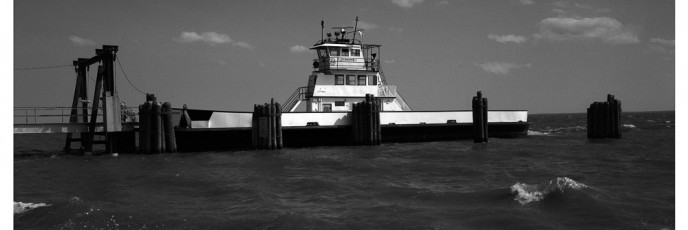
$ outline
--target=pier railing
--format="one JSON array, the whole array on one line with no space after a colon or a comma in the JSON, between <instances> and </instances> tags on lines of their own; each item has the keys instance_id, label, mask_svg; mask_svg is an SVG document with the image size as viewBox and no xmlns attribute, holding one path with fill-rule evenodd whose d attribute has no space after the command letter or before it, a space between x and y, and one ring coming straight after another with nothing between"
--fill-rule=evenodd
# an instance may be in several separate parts
<instances>
[{"instance_id":1,"label":"pier railing","mask_svg":"<svg viewBox=\"0 0 688 230\"><path fill-rule=\"evenodd\" d=\"M296 90L284 103L282 108L282 112L290 112L297 106L299 101L304 100L307 91L307 87L300 87L296 89Z\"/></svg>"},{"instance_id":2,"label":"pier railing","mask_svg":"<svg viewBox=\"0 0 688 230\"><path fill-rule=\"evenodd\" d=\"M84 116L83 107L76 108L68 107L14 107L14 124L30 124L53 123L69 123L70 121L72 110L76 110L77 114L73 116L79 117L79 121L83 122L82 117ZM122 109L122 116L123 122L137 122L138 107L127 107ZM99 113L97 116L97 121L102 121L102 108L99 108ZM92 111L92 107L86 107L87 112L86 116L90 119L89 113Z\"/></svg>"}]
</instances>

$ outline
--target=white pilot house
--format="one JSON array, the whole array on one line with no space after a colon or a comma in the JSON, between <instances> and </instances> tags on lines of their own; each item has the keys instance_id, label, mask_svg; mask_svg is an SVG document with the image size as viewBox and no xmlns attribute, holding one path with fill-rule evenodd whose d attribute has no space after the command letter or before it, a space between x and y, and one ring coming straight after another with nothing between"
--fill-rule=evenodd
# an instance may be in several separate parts
<instances>
[{"instance_id":1,"label":"white pilot house","mask_svg":"<svg viewBox=\"0 0 688 230\"><path fill-rule=\"evenodd\" d=\"M298 88L285 103L282 111L289 112L324 112L351 111L352 105L365 100L365 94L372 94L375 98L382 99L382 111L412 111L398 93L395 85L387 85L384 74L380 68L380 45L368 44L362 44L360 40L356 40L356 33L361 31L351 27L335 27L334 38L331 33L327 33L327 39L322 39L309 49L316 51L317 57L313 62L314 72L309 76L307 86ZM349 34L354 34L352 39L345 38ZM351 28L355 29L352 31L345 31Z\"/></svg>"}]
</instances>

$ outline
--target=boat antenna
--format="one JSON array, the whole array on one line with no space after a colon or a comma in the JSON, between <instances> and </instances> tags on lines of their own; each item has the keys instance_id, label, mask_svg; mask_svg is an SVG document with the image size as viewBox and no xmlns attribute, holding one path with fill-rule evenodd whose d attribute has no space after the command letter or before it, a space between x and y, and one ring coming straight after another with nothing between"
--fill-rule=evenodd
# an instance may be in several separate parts
<instances>
[{"instance_id":1,"label":"boat antenna","mask_svg":"<svg viewBox=\"0 0 688 230\"><path fill-rule=\"evenodd\" d=\"M325 41L324 40L323 34L324 32L324 20L321 20L321 42Z\"/></svg>"},{"instance_id":2,"label":"boat antenna","mask_svg":"<svg viewBox=\"0 0 688 230\"><path fill-rule=\"evenodd\" d=\"M353 40L352 38L351 42L353 45L356 35L357 27L358 19L358 15L355 20L355 25L353 33Z\"/></svg>"}]
</instances>

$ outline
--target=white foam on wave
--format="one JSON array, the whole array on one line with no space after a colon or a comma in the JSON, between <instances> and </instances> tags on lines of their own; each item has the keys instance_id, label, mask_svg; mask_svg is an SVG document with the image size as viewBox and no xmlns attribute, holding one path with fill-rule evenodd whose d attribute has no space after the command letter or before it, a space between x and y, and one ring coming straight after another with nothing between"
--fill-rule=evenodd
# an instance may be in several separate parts
<instances>
[{"instance_id":1,"label":"white foam on wave","mask_svg":"<svg viewBox=\"0 0 688 230\"><path fill-rule=\"evenodd\" d=\"M623 124L622 127L629 128L636 128L636 126L632 124Z\"/></svg>"},{"instance_id":2,"label":"white foam on wave","mask_svg":"<svg viewBox=\"0 0 688 230\"><path fill-rule=\"evenodd\" d=\"M14 214L18 214L26 212L33 209L41 207L50 206L50 204L42 203L28 203L18 202L14 202Z\"/></svg>"},{"instance_id":3,"label":"white foam on wave","mask_svg":"<svg viewBox=\"0 0 688 230\"><path fill-rule=\"evenodd\" d=\"M565 188L569 188L579 190L583 188L588 188L588 186L582 183L576 181L567 177L558 177L555 182L556 186L556 188L563 192ZM554 181L550 181L550 185L552 185Z\"/></svg>"},{"instance_id":4,"label":"white foam on wave","mask_svg":"<svg viewBox=\"0 0 688 230\"><path fill-rule=\"evenodd\" d=\"M537 190L537 186L530 185L523 183L515 183L511 188L512 193L516 193L516 197L513 199L517 201L522 205L524 205L533 202L539 201L543 199L545 195L543 192Z\"/></svg>"},{"instance_id":5,"label":"white foam on wave","mask_svg":"<svg viewBox=\"0 0 688 230\"><path fill-rule=\"evenodd\" d=\"M518 201L521 205L525 205L529 203L536 202L544 199L547 194L553 191L558 190L563 193L566 189L570 189L579 190L584 188L588 188L588 186L584 184L567 177L558 177L554 180L550 180L548 184L543 186L534 185L530 185L523 183L518 182L511 186L511 192L516 194L514 200Z\"/></svg>"},{"instance_id":6,"label":"white foam on wave","mask_svg":"<svg viewBox=\"0 0 688 230\"><path fill-rule=\"evenodd\" d=\"M528 136L544 136L549 134L547 133L536 131L534 131L528 130L527 133Z\"/></svg>"}]
</instances>

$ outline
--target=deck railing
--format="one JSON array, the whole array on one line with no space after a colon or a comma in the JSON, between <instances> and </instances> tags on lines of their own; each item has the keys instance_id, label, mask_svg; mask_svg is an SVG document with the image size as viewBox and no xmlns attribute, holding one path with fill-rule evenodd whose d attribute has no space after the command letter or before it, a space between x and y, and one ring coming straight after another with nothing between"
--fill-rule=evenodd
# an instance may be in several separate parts
<instances>
[{"instance_id":1,"label":"deck railing","mask_svg":"<svg viewBox=\"0 0 688 230\"><path fill-rule=\"evenodd\" d=\"M73 116L76 116L80 122L84 122L82 118L84 116L83 107L74 108L70 107L14 107L14 124L27 124L50 123L69 123L70 121L72 110L77 110L77 114ZM137 122L138 107L127 107L122 109L122 116L123 122ZM102 107L101 107L97 116L97 121L102 120ZM86 107L87 113L86 115L89 120L92 107Z\"/></svg>"},{"instance_id":2,"label":"deck railing","mask_svg":"<svg viewBox=\"0 0 688 230\"><path fill-rule=\"evenodd\" d=\"M297 105L300 100L304 100L307 91L307 87L300 87L296 89L296 90L285 102L282 107L282 112L288 112L292 111L293 107Z\"/></svg>"}]
</instances>

